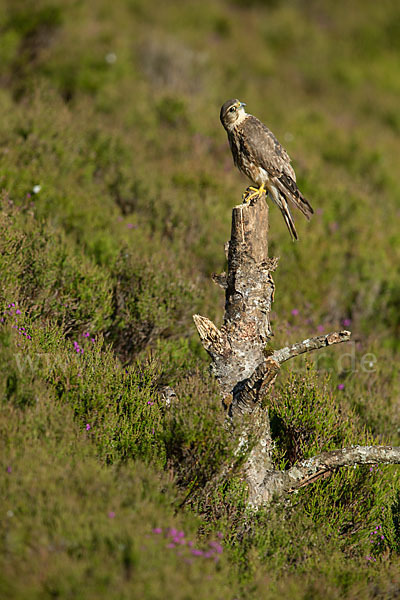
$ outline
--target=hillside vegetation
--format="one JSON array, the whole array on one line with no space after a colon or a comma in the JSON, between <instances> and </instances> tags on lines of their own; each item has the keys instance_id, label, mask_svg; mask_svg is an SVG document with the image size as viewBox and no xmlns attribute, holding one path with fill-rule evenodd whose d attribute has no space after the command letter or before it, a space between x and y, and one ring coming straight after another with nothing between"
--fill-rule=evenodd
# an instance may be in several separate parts
<instances>
[{"instance_id":1,"label":"hillside vegetation","mask_svg":"<svg viewBox=\"0 0 400 600\"><path fill-rule=\"evenodd\" d=\"M296 214L299 243L292 243L278 209L270 207L270 255L280 257L276 280L272 348L337 329L351 329L354 341L305 360L298 358L282 373L268 402L276 445L276 459L283 469L320 451L360 443L400 444L400 182L399 175L400 5L394 0L293 0L166 0L0 0L0 457L0 597L14 600L57 599L239 600L396 598L400 588L400 469L394 466L347 469L253 515L246 510L246 489L235 475L215 489L205 484L231 459L235 444L223 426L224 412L191 318L194 313L205 314L219 325L223 314L223 292L211 281L211 273L225 270L223 245L229 237L231 210L249 183L235 170L218 110L228 98L237 97L271 128L292 156L300 187L316 211L310 223ZM168 408L163 386L172 386L178 396Z\"/></svg>"}]
</instances>

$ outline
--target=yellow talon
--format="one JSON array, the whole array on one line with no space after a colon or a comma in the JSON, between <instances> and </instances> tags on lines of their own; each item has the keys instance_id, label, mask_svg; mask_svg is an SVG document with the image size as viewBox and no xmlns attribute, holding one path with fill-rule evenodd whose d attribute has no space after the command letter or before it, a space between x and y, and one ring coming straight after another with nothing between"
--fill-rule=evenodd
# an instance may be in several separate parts
<instances>
[{"instance_id":1,"label":"yellow talon","mask_svg":"<svg viewBox=\"0 0 400 600\"><path fill-rule=\"evenodd\" d=\"M258 188L251 186L247 188L242 197L244 203L248 203L253 199L261 197L264 192L265 192L265 187L263 183L259 188Z\"/></svg>"}]
</instances>

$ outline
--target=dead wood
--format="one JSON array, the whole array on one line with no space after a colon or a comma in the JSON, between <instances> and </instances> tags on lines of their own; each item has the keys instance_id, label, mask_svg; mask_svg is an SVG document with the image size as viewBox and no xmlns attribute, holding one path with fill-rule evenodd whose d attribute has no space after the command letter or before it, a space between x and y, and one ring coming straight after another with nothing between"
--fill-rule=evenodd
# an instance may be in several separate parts
<instances>
[{"instance_id":1,"label":"dead wood","mask_svg":"<svg viewBox=\"0 0 400 600\"><path fill-rule=\"evenodd\" d=\"M272 335L270 315L275 289L272 274L278 263L278 259L268 257L268 207L264 196L250 203L234 206L232 214L231 239L225 247L228 263L227 273L213 276L214 281L225 290L225 309L223 325L219 328L206 317L194 315L194 321L203 346L211 358L211 370L219 384L230 427L240 428L238 453L247 452L247 458L241 470L249 490L248 505L256 508L268 502L275 496L293 491L324 476L341 467L359 464L386 463L400 463L400 448L378 447L357 447L328 452L302 462L283 472L275 469L272 460L272 443L268 413L262 406L262 400L273 385L282 363L301 354L350 340L350 331L339 331L316 337L274 351L266 350ZM243 421L243 415L250 415L250 420ZM228 475L226 467L224 476Z\"/></svg>"}]
</instances>

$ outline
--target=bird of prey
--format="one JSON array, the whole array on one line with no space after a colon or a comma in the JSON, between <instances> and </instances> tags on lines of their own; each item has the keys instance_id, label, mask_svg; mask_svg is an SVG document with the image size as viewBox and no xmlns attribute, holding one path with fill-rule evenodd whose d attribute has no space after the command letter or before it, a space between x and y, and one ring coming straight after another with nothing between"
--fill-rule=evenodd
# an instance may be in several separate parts
<instances>
[{"instance_id":1,"label":"bird of prey","mask_svg":"<svg viewBox=\"0 0 400 600\"><path fill-rule=\"evenodd\" d=\"M260 196L266 191L280 209L293 240L298 239L297 233L289 207L289 202L298 209L309 219L313 211L312 207L297 187L295 173L292 166L290 157L271 131L257 118L245 112L245 104L237 99L232 99L224 103L221 108L220 117L223 126L226 130L235 165L258 187L249 187L243 197L245 202Z\"/></svg>"}]
</instances>

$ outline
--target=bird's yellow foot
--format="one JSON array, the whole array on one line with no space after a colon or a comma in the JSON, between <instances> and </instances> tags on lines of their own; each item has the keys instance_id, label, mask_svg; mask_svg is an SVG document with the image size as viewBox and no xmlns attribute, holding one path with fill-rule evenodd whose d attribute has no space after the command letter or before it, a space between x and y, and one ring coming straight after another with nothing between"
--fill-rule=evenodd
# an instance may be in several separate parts
<instances>
[{"instance_id":1,"label":"bird's yellow foot","mask_svg":"<svg viewBox=\"0 0 400 600\"><path fill-rule=\"evenodd\" d=\"M242 197L243 201L243 203L247 203L246 204L250 203L253 199L261 197L265 190L264 184L263 184L258 188L251 186L247 188Z\"/></svg>"},{"instance_id":2,"label":"bird's yellow foot","mask_svg":"<svg viewBox=\"0 0 400 600\"><path fill-rule=\"evenodd\" d=\"M258 196L259 190L258 188L251 186L245 190L245 191L242 196L243 203L248 203L254 198Z\"/></svg>"}]
</instances>

